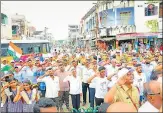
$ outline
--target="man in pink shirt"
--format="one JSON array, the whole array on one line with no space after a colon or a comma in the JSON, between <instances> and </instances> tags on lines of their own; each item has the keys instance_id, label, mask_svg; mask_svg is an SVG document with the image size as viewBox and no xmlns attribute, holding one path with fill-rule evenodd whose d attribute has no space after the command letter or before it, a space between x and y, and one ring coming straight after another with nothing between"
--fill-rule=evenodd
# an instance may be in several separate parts
<instances>
[{"instance_id":1,"label":"man in pink shirt","mask_svg":"<svg viewBox=\"0 0 163 113\"><path fill-rule=\"evenodd\" d=\"M65 101L66 105L66 106L69 111L69 82L63 82L63 81L66 77L70 75L70 72L66 72L65 69L64 65L62 64L64 63L59 63L58 68L59 66L59 70L57 70L54 74L54 75L59 77L60 86L59 97L60 108L61 106L60 111L64 111L63 110L62 106Z\"/></svg>"}]
</instances>

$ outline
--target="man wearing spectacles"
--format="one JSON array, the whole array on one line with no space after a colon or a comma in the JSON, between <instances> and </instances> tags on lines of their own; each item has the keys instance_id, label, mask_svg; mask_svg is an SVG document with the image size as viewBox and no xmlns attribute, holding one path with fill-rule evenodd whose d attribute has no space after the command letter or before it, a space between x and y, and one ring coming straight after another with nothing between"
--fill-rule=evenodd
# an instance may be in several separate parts
<instances>
[{"instance_id":1,"label":"man wearing spectacles","mask_svg":"<svg viewBox=\"0 0 163 113\"><path fill-rule=\"evenodd\" d=\"M160 83L156 81L151 81L147 83L144 85L145 93L145 95L147 99L147 101L140 107L138 111L141 112L159 112L159 110L161 107L162 103L162 99L160 95L161 91L160 90Z\"/></svg>"},{"instance_id":2,"label":"man wearing spectacles","mask_svg":"<svg viewBox=\"0 0 163 113\"><path fill-rule=\"evenodd\" d=\"M133 70L130 68L126 68L128 67L124 68L123 68L120 70L119 71L117 75L118 75L118 80L116 84L112 87L106 95L104 99L104 102L107 103L111 104L117 102L123 102L128 103L134 105L135 109L137 109L138 111L139 105L139 96L138 89L134 86L133 85L133 78L134 80Z\"/></svg>"}]
</instances>

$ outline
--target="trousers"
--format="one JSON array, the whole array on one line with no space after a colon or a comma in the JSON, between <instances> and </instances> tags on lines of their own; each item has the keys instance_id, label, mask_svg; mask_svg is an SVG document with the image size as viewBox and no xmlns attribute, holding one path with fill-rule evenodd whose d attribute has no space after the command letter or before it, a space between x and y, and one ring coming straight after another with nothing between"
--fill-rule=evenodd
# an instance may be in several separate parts
<instances>
[{"instance_id":1,"label":"trousers","mask_svg":"<svg viewBox=\"0 0 163 113\"><path fill-rule=\"evenodd\" d=\"M83 83L82 81L82 86L83 98L83 102L86 103L87 95L87 88L89 92L89 84L87 83ZM89 93L89 103L90 101L90 91Z\"/></svg>"},{"instance_id":2,"label":"trousers","mask_svg":"<svg viewBox=\"0 0 163 113\"><path fill-rule=\"evenodd\" d=\"M62 108L64 101L66 103L66 107L69 108L69 91L60 91L59 100L59 104L61 105L58 105Z\"/></svg>"},{"instance_id":3,"label":"trousers","mask_svg":"<svg viewBox=\"0 0 163 113\"><path fill-rule=\"evenodd\" d=\"M90 88L90 107L94 108L94 104L95 96L95 88Z\"/></svg>"},{"instance_id":4,"label":"trousers","mask_svg":"<svg viewBox=\"0 0 163 113\"><path fill-rule=\"evenodd\" d=\"M80 107L80 94L72 95L71 93L72 102L73 108L75 108L77 111Z\"/></svg>"}]
</instances>

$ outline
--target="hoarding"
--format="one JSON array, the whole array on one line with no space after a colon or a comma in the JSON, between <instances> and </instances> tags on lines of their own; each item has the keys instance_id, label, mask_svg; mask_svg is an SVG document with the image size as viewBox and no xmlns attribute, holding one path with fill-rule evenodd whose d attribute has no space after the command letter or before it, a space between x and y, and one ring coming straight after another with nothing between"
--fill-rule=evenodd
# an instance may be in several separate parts
<instances>
[{"instance_id":1,"label":"hoarding","mask_svg":"<svg viewBox=\"0 0 163 113\"><path fill-rule=\"evenodd\" d=\"M117 8L115 9L116 13L116 17L115 15L116 19L115 18L116 22L115 21L116 25L135 25L134 12L134 7L128 7L126 8Z\"/></svg>"},{"instance_id":2,"label":"hoarding","mask_svg":"<svg viewBox=\"0 0 163 113\"><path fill-rule=\"evenodd\" d=\"M116 25L115 24L115 11L112 9L108 9L107 12L107 27L112 26Z\"/></svg>"},{"instance_id":3,"label":"hoarding","mask_svg":"<svg viewBox=\"0 0 163 113\"><path fill-rule=\"evenodd\" d=\"M154 4L147 4L145 7L145 16L153 16L158 14L158 6L157 6Z\"/></svg>"}]
</instances>

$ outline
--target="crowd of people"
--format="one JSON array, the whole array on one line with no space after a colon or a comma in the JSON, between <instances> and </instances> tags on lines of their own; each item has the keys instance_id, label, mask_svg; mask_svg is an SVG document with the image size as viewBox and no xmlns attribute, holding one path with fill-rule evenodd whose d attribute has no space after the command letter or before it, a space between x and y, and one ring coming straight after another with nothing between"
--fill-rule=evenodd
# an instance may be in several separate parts
<instances>
[{"instance_id":1,"label":"crowd of people","mask_svg":"<svg viewBox=\"0 0 163 113\"><path fill-rule=\"evenodd\" d=\"M126 50L123 52L120 50L100 51L96 51L88 52L79 50L75 53L56 53L50 56L45 58L41 55L36 54L35 56L30 57L25 61L21 60L8 62L7 59L2 61L1 68L5 67L6 65L10 65L12 68L9 70L3 72L3 76L1 78L1 112L64 112L63 105L65 104L68 111L72 111L69 102L69 96L71 97L72 107L78 111L81 106L85 106L89 103L90 107L94 108L99 105L99 111L103 109L103 112L157 112L162 111L162 75L162 52L158 51L153 52L149 51L145 51L140 53L130 50L131 51Z\"/></svg>"}]
</instances>

